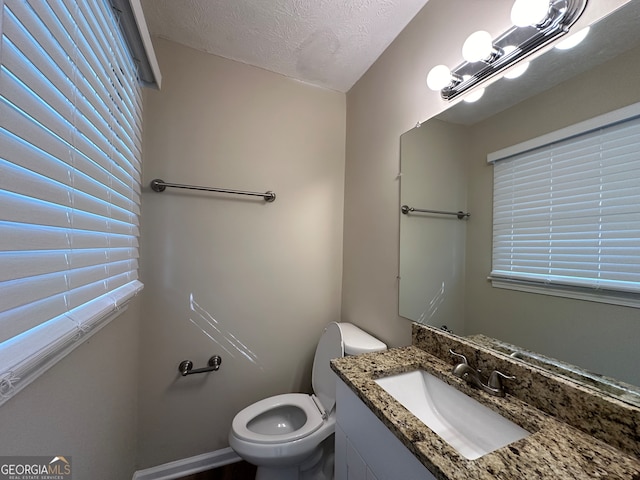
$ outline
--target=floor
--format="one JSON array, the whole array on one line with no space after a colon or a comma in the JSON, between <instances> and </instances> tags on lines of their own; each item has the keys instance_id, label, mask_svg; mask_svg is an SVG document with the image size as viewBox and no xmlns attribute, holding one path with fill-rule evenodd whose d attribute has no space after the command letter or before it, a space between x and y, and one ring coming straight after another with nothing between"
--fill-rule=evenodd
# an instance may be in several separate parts
<instances>
[{"instance_id":1,"label":"floor","mask_svg":"<svg viewBox=\"0 0 640 480\"><path fill-rule=\"evenodd\" d=\"M255 480L256 467L246 462L241 461L211 470L195 474L180 478L179 480Z\"/></svg>"}]
</instances>

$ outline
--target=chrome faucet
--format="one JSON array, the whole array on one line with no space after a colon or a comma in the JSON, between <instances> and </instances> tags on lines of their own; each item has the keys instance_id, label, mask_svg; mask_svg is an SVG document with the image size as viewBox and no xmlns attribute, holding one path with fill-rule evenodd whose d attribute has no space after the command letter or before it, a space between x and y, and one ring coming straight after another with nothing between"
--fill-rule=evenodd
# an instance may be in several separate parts
<instances>
[{"instance_id":1,"label":"chrome faucet","mask_svg":"<svg viewBox=\"0 0 640 480\"><path fill-rule=\"evenodd\" d=\"M461 358L462 362L455 365L452 371L454 375L459 377L471 384L494 396L505 396L504 389L502 383L502 379L514 380L515 376L510 376L496 370L493 371L487 380L484 379L480 370L473 369L469 364L465 356L450 349L451 354Z\"/></svg>"}]
</instances>

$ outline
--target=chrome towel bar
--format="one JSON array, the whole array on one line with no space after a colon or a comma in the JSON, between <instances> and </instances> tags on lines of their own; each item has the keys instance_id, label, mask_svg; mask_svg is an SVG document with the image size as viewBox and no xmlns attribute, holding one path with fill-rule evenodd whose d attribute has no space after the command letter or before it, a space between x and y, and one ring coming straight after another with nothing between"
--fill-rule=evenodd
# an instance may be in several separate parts
<instances>
[{"instance_id":1,"label":"chrome towel bar","mask_svg":"<svg viewBox=\"0 0 640 480\"><path fill-rule=\"evenodd\" d=\"M264 193L246 191L208 187L171 183L165 182L160 179L155 179L150 182L151 189L156 192L162 192L167 188L174 188L196 190L223 193L263 197L266 202L272 202L276 200L276 195L273 191L268 191Z\"/></svg>"},{"instance_id":2,"label":"chrome towel bar","mask_svg":"<svg viewBox=\"0 0 640 480\"><path fill-rule=\"evenodd\" d=\"M412 212L428 213L446 215L452 215L457 216L458 219L462 219L466 217L470 217L470 213L466 213L461 211L455 212L444 211L436 210L432 210L418 209L404 205L400 208L403 214L408 214Z\"/></svg>"}]
</instances>

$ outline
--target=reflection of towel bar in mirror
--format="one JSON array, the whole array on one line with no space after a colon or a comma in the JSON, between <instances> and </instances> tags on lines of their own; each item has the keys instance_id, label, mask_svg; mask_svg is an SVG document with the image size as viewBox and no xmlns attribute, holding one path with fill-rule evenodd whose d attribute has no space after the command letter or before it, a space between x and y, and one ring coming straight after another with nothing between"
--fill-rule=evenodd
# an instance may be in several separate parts
<instances>
[{"instance_id":1,"label":"reflection of towel bar in mirror","mask_svg":"<svg viewBox=\"0 0 640 480\"><path fill-rule=\"evenodd\" d=\"M407 206L408 205L404 205L400 208L403 214L408 214L412 212L426 213L446 215L450 215L457 216L458 219L463 219L467 217L470 217L470 213L466 212L466 213L461 211L455 212L443 211L437 210L433 210L419 209Z\"/></svg>"},{"instance_id":2,"label":"reflection of towel bar in mirror","mask_svg":"<svg viewBox=\"0 0 640 480\"><path fill-rule=\"evenodd\" d=\"M151 189L156 192L163 192L167 187L172 188L188 189L195 190L215 192L241 195L258 196L263 197L266 202L272 202L276 199L276 195L274 192L268 191L264 193L244 191L227 189L189 185L171 183L165 182L160 179L153 179L150 184Z\"/></svg>"}]
</instances>

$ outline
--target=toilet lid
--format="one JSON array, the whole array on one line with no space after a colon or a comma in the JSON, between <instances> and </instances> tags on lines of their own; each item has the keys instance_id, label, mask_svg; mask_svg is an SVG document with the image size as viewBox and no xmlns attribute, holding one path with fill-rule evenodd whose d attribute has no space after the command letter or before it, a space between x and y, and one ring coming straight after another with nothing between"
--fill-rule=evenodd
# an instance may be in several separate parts
<instances>
[{"instance_id":1,"label":"toilet lid","mask_svg":"<svg viewBox=\"0 0 640 480\"><path fill-rule=\"evenodd\" d=\"M330 366L330 360L344 356L344 346L341 329L338 323L332 321L325 329L318 343L316 350L313 364L312 379L312 384L315 394L328 414L331 412L335 404L336 388L336 377Z\"/></svg>"}]
</instances>

